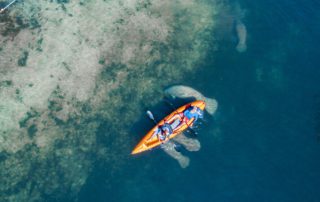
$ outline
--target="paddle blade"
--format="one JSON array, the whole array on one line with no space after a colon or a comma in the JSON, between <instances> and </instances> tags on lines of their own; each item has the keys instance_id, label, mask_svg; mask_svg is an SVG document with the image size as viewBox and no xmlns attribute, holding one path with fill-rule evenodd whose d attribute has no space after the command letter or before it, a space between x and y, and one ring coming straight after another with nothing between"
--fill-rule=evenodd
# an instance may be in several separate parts
<instances>
[{"instance_id":1,"label":"paddle blade","mask_svg":"<svg viewBox=\"0 0 320 202\"><path fill-rule=\"evenodd\" d=\"M149 111L146 112L149 118L153 120L154 120L153 113L152 115L151 111L147 110Z\"/></svg>"},{"instance_id":2,"label":"paddle blade","mask_svg":"<svg viewBox=\"0 0 320 202\"><path fill-rule=\"evenodd\" d=\"M157 124L157 123L151 111L148 110L146 113L149 118L156 124Z\"/></svg>"}]
</instances>

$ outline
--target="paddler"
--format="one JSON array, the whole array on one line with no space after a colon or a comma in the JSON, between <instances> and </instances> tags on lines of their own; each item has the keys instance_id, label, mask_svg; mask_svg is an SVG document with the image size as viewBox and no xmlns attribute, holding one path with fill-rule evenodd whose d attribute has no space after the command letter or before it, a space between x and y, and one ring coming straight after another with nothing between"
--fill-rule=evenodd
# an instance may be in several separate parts
<instances>
[{"instance_id":1,"label":"paddler","mask_svg":"<svg viewBox=\"0 0 320 202\"><path fill-rule=\"evenodd\" d=\"M169 137L173 132L173 130L175 130L181 126L183 122L186 123L191 119L194 118L196 122L198 118L203 118L203 111L199 108L195 106L191 106L182 113L177 114L171 118L172 119L166 121L162 126L157 127L157 128L154 133L154 135L157 134L159 140L163 142L166 142L168 139L169 141Z\"/></svg>"},{"instance_id":2,"label":"paddler","mask_svg":"<svg viewBox=\"0 0 320 202\"><path fill-rule=\"evenodd\" d=\"M173 133L173 131L170 125L171 124L165 123L161 126L157 127L154 133L155 136L155 134L157 135L159 140L163 142L167 142L165 141L169 140L169 136Z\"/></svg>"},{"instance_id":3,"label":"paddler","mask_svg":"<svg viewBox=\"0 0 320 202\"><path fill-rule=\"evenodd\" d=\"M198 118L203 118L203 111L199 108L195 106L190 106L190 107L185 110L185 111L178 114L174 115L171 119L167 120L167 123L169 123L172 129L175 130L181 126L183 122L186 123L188 123L189 120L193 118L195 119L194 122L198 120Z\"/></svg>"},{"instance_id":4,"label":"paddler","mask_svg":"<svg viewBox=\"0 0 320 202\"><path fill-rule=\"evenodd\" d=\"M184 116L183 122L184 121L186 124L190 119L194 118L196 120L193 122L197 121L198 118L203 118L203 111L199 108L195 106L191 106L183 112Z\"/></svg>"}]
</instances>

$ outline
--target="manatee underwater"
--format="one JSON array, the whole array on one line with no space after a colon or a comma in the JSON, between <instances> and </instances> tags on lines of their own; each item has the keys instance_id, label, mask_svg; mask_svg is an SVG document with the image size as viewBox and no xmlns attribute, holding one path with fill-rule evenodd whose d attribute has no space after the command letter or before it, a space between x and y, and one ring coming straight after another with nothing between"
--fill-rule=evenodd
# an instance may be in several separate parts
<instances>
[{"instance_id":1,"label":"manatee underwater","mask_svg":"<svg viewBox=\"0 0 320 202\"><path fill-rule=\"evenodd\" d=\"M191 0L185 1L156 0L150 1L133 0L83 1L36 1L25 0L17 1L0 14L0 154L0 201L48 201L76 200L93 178L94 173L104 173L109 174L96 183L102 184L115 178L115 174L126 168L128 155L125 151L130 147L130 127L143 110L142 101L151 106L163 98L154 96L166 85L179 81L186 72L193 72L199 68L195 65L206 56L212 36L211 31L216 30L216 20L213 16L221 9L211 2ZM0 1L0 9L6 7L12 0Z\"/></svg>"},{"instance_id":2,"label":"manatee underwater","mask_svg":"<svg viewBox=\"0 0 320 202\"><path fill-rule=\"evenodd\" d=\"M244 18L245 14L246 11L242 9L241 8L239 3L236 3L234 7L235 18L234 20L236 35L237 33L238 42L236 46L236 50L240 53L245 52L247 49L247 43L246 45L247 37L247 29L242 19Z\"/></svg>"},{"instance_id":3,"label":"manatee underwater","mask_svg":"<svg viewBox=\"0 0 320 202\"><path fill-rule=\"evenodd\" d=\"M226 7L216 16L219 20L217 22L219 25L219 29L215 30L216 36L219 40L226 41L233 44L232 45L237 52L241 53L246 52L247 48L247 43L248 31L246 25L246 16L247 10L241 7L240 3L238 2L233 2L235 3L231 3L228 7Z\"/></svg>"},{"instance_id":4,"label":"manatee underwater","mask_svg":"<svg viewBox=\"0 0 320 202\"><path fill-rule=\"evenodd\" d=\"M190 87L182 85L175 85L165 89L165 91L164 92L166 97L171 98L178 98L183 99L190 98L194 98L197 100L204 100L206 103L206 111L211 115L213 115L215 112L218 106L218 104L216 100L211 98L208 98L206 97L196 90Z\"/></svg>"},{"instance_id":5,"label":"manatee underwater","mask_svg":"<svg viewBox=\"0 0 320 202\"><path fill-rule=\"evenodd\" d=\"M167 143L161 145L162 150L177 161L182 168L185 168L189 166L190 161L189 157L185 156L179 151L177 151L175 142L184 147L188 151L192 152L199 151L201 147L199 140L189 137L184 133L180 134ZM197 100L203 100L206 102L206 106L205 110L212 116L216 112L218 105L217 101L215 99L206 97L196 90L190 87L182 85L176 85L168 88L164 90L166 98L173 98L173 99L177 98L182 99L193 98Z\"/></svg>"},{"instance_id":6,"label":"manatee underwater","mask_svg":"<svg viewBox=\"0 0 320 202\"><path fill-rule=\"evenodd\" d=\"M245 24L240 20L236 20L235 24L236 22L235 28L237 33L238 39L238 43L236 47L236 50L241 53L246 51L247 47L246 42L247 34L247 30Z\"/></svg>"}]
</instances>

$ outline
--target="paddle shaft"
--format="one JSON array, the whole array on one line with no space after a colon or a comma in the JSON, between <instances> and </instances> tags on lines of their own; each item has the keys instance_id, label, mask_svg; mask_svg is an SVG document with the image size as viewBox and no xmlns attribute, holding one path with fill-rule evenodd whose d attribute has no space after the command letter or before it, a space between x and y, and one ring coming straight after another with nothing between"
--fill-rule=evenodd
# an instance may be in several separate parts
<instances>
[{"instance_id":1,"label":"paddle shaft","mask_svg":"<svg viewBox=\"0 0 320 202\"><path fill-rule=\"evenodd\" d=\"M11 1L8 5L7 4L4 8L0 9L0 13L4 12L5 10L15 2L18 0L15 0Z\"/></svg>"}]
</instances>

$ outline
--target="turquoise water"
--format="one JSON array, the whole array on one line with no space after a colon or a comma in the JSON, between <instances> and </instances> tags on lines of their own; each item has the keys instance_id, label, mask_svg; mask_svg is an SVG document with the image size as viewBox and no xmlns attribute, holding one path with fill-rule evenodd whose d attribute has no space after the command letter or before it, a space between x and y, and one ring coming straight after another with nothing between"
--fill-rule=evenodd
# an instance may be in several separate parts
<instances>
[{"instance_id":1,"label":"turquoise water","mask_svg":"<svg viewBox=\"0 0 320 202\"><path fill-rule=\"evenodd\" d=\"M244 53L235 52L235 40L218 40L219 46L218 50L214 49L209 52L199 71L191 75L186 75L183 84L193 86L207 96L217 98L220 107L214 117L206 116L206 122L199 131L199 138L202 147L200 151L194 153L186 152L192 161L187 169L181 169L176 162L157 149L136 157L127 156L125 165L116 173L108 173L108 166L97 163L94 170L79 195L79 201L151 201L183 201L319 201L320 173L320 144L319 140L320 130L320 87L319 50L320 16L318 12L320 6L318 1L273 1L244 1L239 3L248 11L244 21L248 31L248 50ZM153 124L145 117L141 117L137 124L132 128L133 139L130 143L132 147ZM163 110L171 110L160 104L154 110L158 117L163 116Z\"/></svg>"},{"instance_id":2,"label":"turquoise water","mask_svg":"<svg viewBox=\"0 0 320 202\"><path fill-rule=\"evenodd\" d=\"M216 1L199 1L199 7L192 4L155 1L132 1L130 5L116 1L43 1L39 3L26 0L17 2L0 17L0 94L0 166L0 201L138 201L298 201L320 201L320 161L320 75L319 62L320 4L317 0L309 1L288 0L278 1L221 1L220 8ZM180 147L181 152L190 158L190 165L185 169L159 148L136 156L129 155L132 149L148 130L154 125L143 112L151 109L158 121L173 109L154 95L164 88L176 84L181 84L193 87L205 95L218 101L219 107L213 118L207 113L203 123L197 130L202 149L197 152L190 152ZM247 51L240 53L235 48L238 41L235 28L237 20L242 20L247 30ZM202 54L210 47L203 59ZM205 43L201 47L196 42ZM168 14L164 8L171 9ZM212 3L212 9L206 2ZM218 23L212 28L212 22ZM211 38L207 42L208 32ZM212 15L211 9L217 11ZM6 4L1 1L0 7Z\"/></svg>"}]
</instances>

